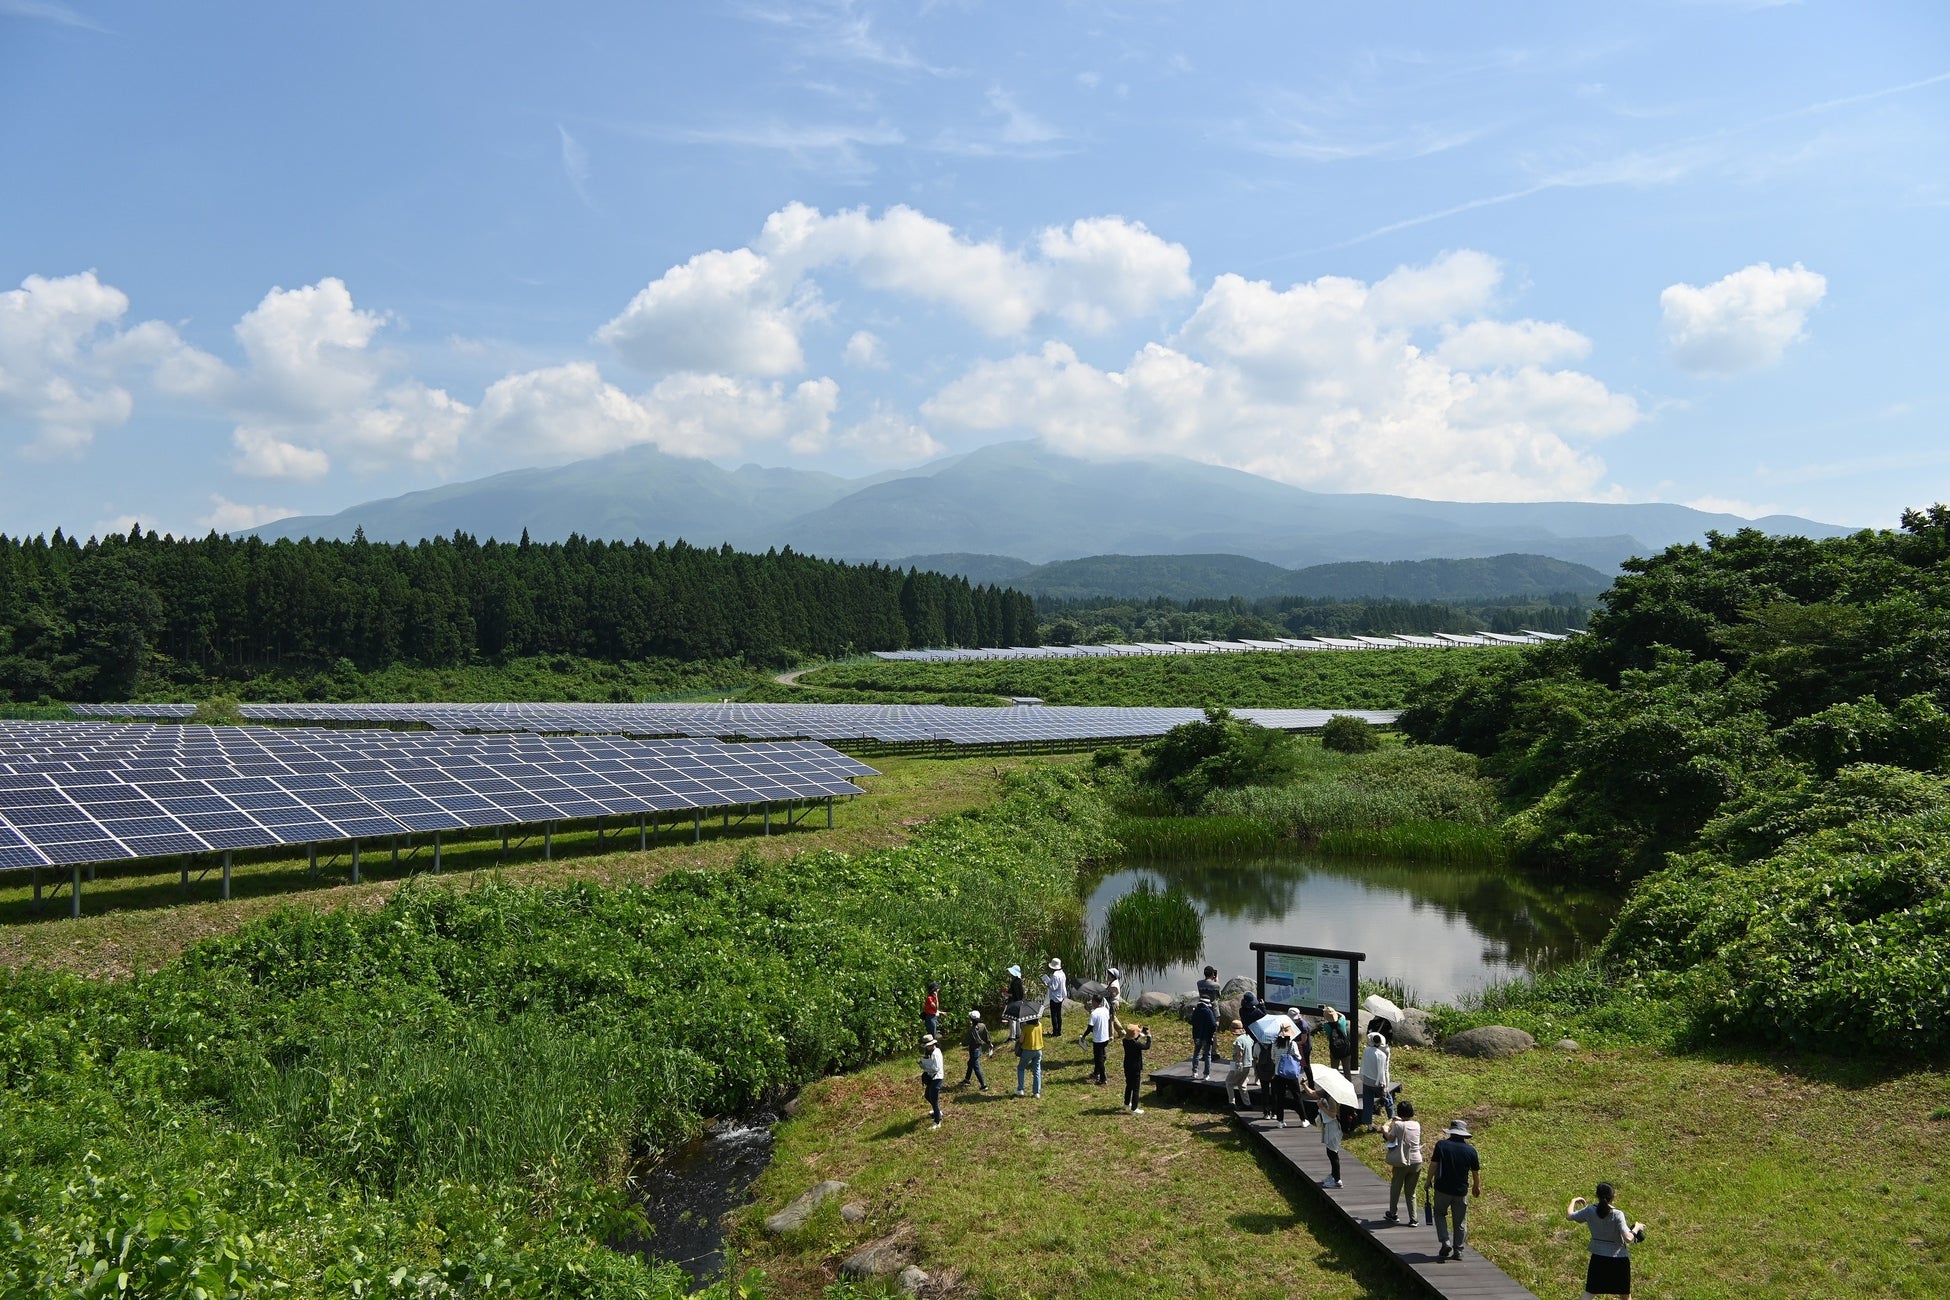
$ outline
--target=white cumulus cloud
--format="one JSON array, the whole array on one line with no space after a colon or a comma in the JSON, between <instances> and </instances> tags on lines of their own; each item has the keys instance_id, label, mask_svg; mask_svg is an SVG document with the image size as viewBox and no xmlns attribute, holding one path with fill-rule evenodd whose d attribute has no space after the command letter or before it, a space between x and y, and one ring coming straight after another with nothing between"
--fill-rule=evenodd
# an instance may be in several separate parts
<instances>
[{"instance_id":1,"label":"white cumulus cloud","mask_svg":"<svg viewBox=\"0 0 1950 1300\"><path fill-rule=\"evenodd\" d=\"M244 368L208 378L206 387L233 414L237 472L256 477L310 479L328 474L335 457L346 457L358 470L371 471L403 463L436 464L448 462L459 448L472 411L445 392L403 374L400 359L373 345L387 322L385 315L359 309L342 280L329 278L295 289L273 288L236 326L235 333L247 361Z\"/></svg>"},{"instance_id":2,"label":"white cumulus cloud","mask_svg":"<svg viewBox=\"0 0 1950 1300\"><path fill-rule=\"evenodd\" d=\"M921 411L935 426L989 431L1030 430L1070 453L1097 456L1165 453L1232 466L1316 489L1402 492L1455 499L1528 499L1599 494L1605 466L1585 445L1628 429L1641 418L1636 402L1585 373L1547 367L1589 347L1573 330L1545 323L1470 319L1490 309L1501 273L1494 259L1464 250L1372 282L1329 276L1283 288L1233 275L1219 276L1172 340L1145 345L1118 371L1092 366L1064 343L977 364L930 399Z\"/></svg>"},{"instance_id":3,"label":"white cumulus cloud","mask_svg":"<svg viewBox=\"0 0 1950 1300\"><path fill-rule=\"evenodd\" d=\"M1676 283L1663 290L1660 299L1665 331L1673 363L1692 373L1723 375L1759 369L1778 363L1788 347L1804 337L1807 315L1826 295L1827 279L1797 263L1780 269L1761 261L1704 286Z\"/></svg>"},{"instance_id":4,"label":"white cumulus cloud","mask_svg":"<svg viewBox=\"0 0 1950 1300\"><path fill-rule=\"evenodd\" d=\"M130 305L127 296L90 271L63 277L28 276L19 288L0 294L0 417L15 418L34 432L22 452L36 458L77 454L89 445L98 431L126 424L135 406L131 387L146 377L165 393L196 389L220 363L184 343L171 326L150 320L125 330L119 326Z\"/></svg>"},{"instance_id":5,"label":"white cumulus cloud","mask_svg":"<svg viewBox=\"0 0 1950 1300\"><path fill-rule=\"evenodd\" d=\"M914 464L940 454L944 449L924 427L899 412L877 406L868 418L844 430L835 441L839 446L855 451L874 462L898 465Z\"/></svg>"},{"instance_id":6,"label":"white cumulus cloud","mask_svg":"<svg viewBox=\"0 0 1950 1300\"><path fill-rule=\"evenodd\" d=\"M1041 231L1026 250L968 236L908 206L894 206L877 217L863 208L831 213L795 202L771 214L750 247L704 252L664 272L596 333L625 360L650 373L704 372L778 377L804 369L804 328L830 315L818 280L842 274L863 288L947 309L992 337L1020 336L1042 318L1054 317L1086 330L1101 331L1194 292L1188 252L1137 223L1114 217L1090 218ZM848 345L848 361L876 365L878 339L857 333Z\"/></svg>"},{"instance_id":7,"label":"white cumulus cloud","mask_svg":"<svg viewBox=\"0 0 1950 1300\"><path fill-rule=\"evenodd\" d=\"M849 337L844 349L844 359L851 365L883 370L888 364L882 340L871 331L859 330Z\"/></svg>"}]
</instances>

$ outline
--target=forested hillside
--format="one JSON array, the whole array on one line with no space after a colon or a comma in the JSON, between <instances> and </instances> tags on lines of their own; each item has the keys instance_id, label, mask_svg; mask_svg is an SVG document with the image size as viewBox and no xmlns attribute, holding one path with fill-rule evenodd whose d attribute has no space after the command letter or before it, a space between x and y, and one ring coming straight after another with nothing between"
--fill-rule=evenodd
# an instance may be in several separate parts
<instances>
[{"instance_id":1,"label":"forested hillside","mask_svg":"<svg viewBox=\"0 0 1950 1300\"><path fill-rule=\"evenodd\" d=\"M1950 1052L1950 677L1950 508L1906 512L1900 529L1818 541L1745 531L1629 563L1584 638L1477 664L1423 689L1401 724L1416 739L1454 745L1481 757L1511 809L1505 834L1521 860L1542 868L1638 881L1604 953L1607 979L1679 998L1695 1023L1718 1033L1841 1050L1871 1043L1878 1052Z\"/></svg>"},{"instance_id":2,"label":"forested hillside","mask_svg":"<svg viewBox=\"0 0 1950 1300\"><path fill-rule=\"evenodd\" d=\"M557 654L613 662L659 659L785 665L801 659L920 645L1034 644L1037 625L1033 604L1020 593L926 572L818 560L788 550L754 554L676 544L612 543L575 538L552 544L478 542L465 534L408 545L333 540L175 539L134 531L84 543L62 536L16 540L0 535L0 700L114 700L160 685L235 684L260 676L340 669L371 673L397 666L447 667Z\"/></svg>"}]
</instances>

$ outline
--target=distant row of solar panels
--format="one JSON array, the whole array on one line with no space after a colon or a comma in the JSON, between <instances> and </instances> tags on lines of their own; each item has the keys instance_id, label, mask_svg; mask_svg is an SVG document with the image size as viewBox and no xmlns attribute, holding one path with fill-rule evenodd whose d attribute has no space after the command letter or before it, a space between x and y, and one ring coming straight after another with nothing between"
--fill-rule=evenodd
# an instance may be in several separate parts
<instances>
[{"instance_id":1,"label":"distant row of solar panels","mask_svg":"<svg viewBox=\"0 0 1950 1300\"><path fill-rule=\"evenodd\" d=\"M1331 651L1488 646L1528 646L1563 640L1574 634L1528 631L1517 634L1492 633L1373 636L1184 641L1057 646L929 649L873 652L874 657L887 661L942 662L977 660L1069 659L1273 651Z\"/></svg>"},{"instance_id":2,"label":"distant row of solar panels","mask_svg":"<svg viewBox=\"0 0 1950 1300\"><path fill-rule=\"evenodd\" d=\"M281 728L42 722L0 724L0 869L66 865L470 828L495 828L614 815L657 814L857 794L852 777L877 774L873 768L816 742L732 745L709 739L646 740L525 735L479 735Z\"/></svg>"},{"instance_id":3,"label":"distant row of solar panels","mask_svg":"<svg viewBox=\"0 0 1950 1300\"><path fill-rule=\"evenodd\" d=\"M762 739L797 738L829 742L928 743L995 745L1134 739L1156 736L1203 715L1199 709L1061 706L997 707L890 704L424 704L307 704L244 704L242 711L249 720L370 726L423 725L439 731L565 733ZM1390 711L1298 709L1238 709L1236 715L1278 730L1316 730L1339 711L1378 725L1390 725L1397 715ZM74 705L76 714L88 717L186 718L194 711L190 705Z\"/></svg>"}]
</instances>

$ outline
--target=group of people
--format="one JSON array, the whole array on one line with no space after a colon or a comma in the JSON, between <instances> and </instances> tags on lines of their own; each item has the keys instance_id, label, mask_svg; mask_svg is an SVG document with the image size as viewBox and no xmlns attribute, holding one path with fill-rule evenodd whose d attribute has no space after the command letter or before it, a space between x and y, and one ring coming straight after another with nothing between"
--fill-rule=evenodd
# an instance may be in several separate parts
<instances>
[{"instance_id":1,"label":"group of people","mask_svg":"<svg viewBox=\"0 0 1950 1300\"><path fill-rule=\"evenodd\" d=\"M1006 1027L1003 1045L1013 1045L1017 1058L1017 1096L1042 1097L1043 1061L1049 1034L1061 1040L1065 1005L1072 993L1061 959L1052 957L1046 965L1041 998L1030 999L1020 966L1010 966L1003 1020ZM1120 970L1111 966L1101 984L1082 994L1088 1018L1078 1043L1092 1048L1091 1083L1106 1085L1112 1042L1121 1042L1125 1086L1123 1107L1132 1114L1142 1114L1141 1095L1144 1059L1153 1042L1146 1026L1124 1022L1118 1013L1122 990ZM920 1071L933 1128L939 1128L944 1117L940 1102L946 1071L938 981L928 983L923 999ZM968 1056L962 1086L973 1081L982 1092L990 1090L983 1065L999 1049L979 1008L970 1008L961 1042Z\"/></svg>"},{"instance_id":2,"label":"group of people","mask_svg":"<svg viewBox=\"0 0 1950 1300\"><path fill-rule=\"evenodd\" d=\"M1358 1064L1358 1105L1345 1105L1315 1077L1311 1042L1317 1032L1326 1038L1331 1069L1344 1075L1355 1070L1350 1021L1333 1006L1324 1006L1318 1019L1265 1005L1251 989L1242 992L1224 1082L1229 1105L1248 1110L1256 1087L1262 1117L1285 1129L1290 1105L1301 1128L1319 1126L1330 1169L1324 1188L1341 1188L1343 1137L1359 1129L1380 1133L1391 1180L1387 1224L1416 1223L1416 1195L1426 1171L1425 1220L1436 1228L1440 1262L1464 1257L1469 1200L1482 1197L1481 1161L1466 1120L1455 1119L1427 1151L1413 1101L1400 1098L1391 1071L1393 1022L1383 1015L1370 1018ZM1059 958L1047 962L1044 998L1030 1002L1019 966L1008 967L1007 1037L1018 1053L1017 1096L1042 1096L1045 1009L1060 1040L1069 981ZM1599 1183L1592 1203L1575 1197L1566 1213L1591 1231L1585 1297L1630 1295L1629 1244L1645 1239L1643 1223L1628 1224L1609 1183ZM1149 1029L1118 1017L1122 977L1113 966L1099 988L1086 993L1087 1025L1078 1041L1092 1047L1091 1083L1105 1085L1110 1043L1122 1040L1126 1111L1140 1115L1144 1057L1153 1044ZM1209 1081L1217 1061L1221 988L1215 967L1206 966L1189 1016L1193 1035L1192 1078ZM929 983L924 1001L921 1074L935 1129L943 1122L940 1098L945 1070L939 1028L939 984ZM963 1043L969 1058L962 1082L989 1089L981 1064L997 1050L979 1009L970 1009Z\"/></svg>"}]
</instances>

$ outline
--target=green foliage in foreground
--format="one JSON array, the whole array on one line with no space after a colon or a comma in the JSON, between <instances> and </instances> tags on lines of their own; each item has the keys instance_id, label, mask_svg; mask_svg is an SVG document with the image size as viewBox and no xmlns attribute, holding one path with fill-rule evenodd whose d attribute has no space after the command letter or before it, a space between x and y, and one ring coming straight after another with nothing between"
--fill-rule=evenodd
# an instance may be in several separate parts
<instances>
[{"instance_id":1,"label":"green foliage in foreground","mask_svg":"<svg viewBox=\"0 0 1950 1300\"><path fill-rule=\"evenodd\" d=\"M1593 877L1639 881L1602 955L1607 980L1672 1007L1674 1021L1703 1036L1885 1055L1950 1056L1950 811L1950 508L1905 513L1902 530L1815 541L1744 532L1629 563L1587 636L1432 683L1402 719L1408 734L1474 752L1517 810L1504 827L1520 862Z\"/></svg>"},{"instance_id":2,"label":"green foliage in foreground","mask_svg":"<svg viewBox=\"0 0 1950 1300\"><path fill-rule=\"evenodd\" d=\"M893 701L945 692L976 692L999 696L1034 696L1053 704L1180 707L1282 707L1344 709L1390 709L1404 706L1414 690L1447 672L1487 666L1513 653L1504 649L1462 647L1450 650L1346 652L1246 652L1209 655L927 663L869 661L832 665L809 672L800 679L805 685L868 692L875 698Z\"/></svg>"},{"instance_id":3,"label":"green foliage in foreground","mask_svg":"<svg viewBox=\"0 0 1950 1300\"><path fill-rule=\"evenodd\" d=\"M727 872L676 872L647 887L403 889L373 914L283 912L138 980L103 985L44 975L9 976L0 1001L0 1225L0 1295L297 1295L662 1297L683 1294L682 1276L607 1250L626 1218L620 1190L631 1156L685 1136L701 1114L731 1110L911 1045L921 985L938 977L950 1006L985 1002L995 970L1075 909L1076 863L1107 848L1099 801L1063 770L1031 770L992 809L927 825L906 845L855 857L820 852L769 865L753 856Z\"/></svg>"}]
</instances>

